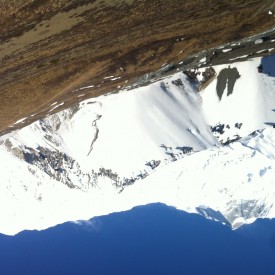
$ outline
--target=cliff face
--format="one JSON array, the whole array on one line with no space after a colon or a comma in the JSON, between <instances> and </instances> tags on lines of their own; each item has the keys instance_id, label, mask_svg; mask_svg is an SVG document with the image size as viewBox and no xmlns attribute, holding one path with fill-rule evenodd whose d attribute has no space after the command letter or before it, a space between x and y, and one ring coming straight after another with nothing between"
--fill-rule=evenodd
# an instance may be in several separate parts
<instances>
[{"instance_id":1,"label":"cliff face","mask_svg":"<svg viewBox=\"0 0 275 275\"><path fill-rule=\"evenodd\" d=\"M229 59L252 55L265 55L273 52L274 38L273 32L263 33L274 28L275 5L272 0L231 0L227 1L213 0L188 0L184 1L172 0L135 1L131 0L98 1L78 0L47 0L11 1L1 0L0 37L0 132L5 133L28 124L59 110L76 105L79 101L124 88L131 88L141 76L147 76L139 81L137 85L142 85L149 76L152 81L177 69L182 70L200 65L228 63ZM244 41L242 45L235 44L226 51L218 48L222 45L255 35L262 34L251 41ZM174 64L153 75L145 75L159 70L163 64ZM54 109L51 105L55 102L59 103ZM20 118L22 123L13 125ZM212 49L207 52L201 52L208 49ZM260 39L262 43L255 42Z\"/></svg>"}]
</instances>

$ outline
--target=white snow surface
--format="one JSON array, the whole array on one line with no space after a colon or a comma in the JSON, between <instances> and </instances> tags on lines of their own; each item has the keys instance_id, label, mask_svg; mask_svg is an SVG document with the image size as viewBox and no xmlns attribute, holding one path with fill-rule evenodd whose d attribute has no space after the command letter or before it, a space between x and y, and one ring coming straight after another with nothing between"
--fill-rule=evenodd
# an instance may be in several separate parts
<instances>
[{"instance_id":1,"label":"white snow surface","mask_svg":"<svg viewBox=\"0 0 275 275\"><path fill-rule=\"evenodd\" d=\"M183 74L178 74L164 82L151 85L147 87L114 95L83 101L77 109L64 111L29 126L16 133L10 140L19 146L23 145L33 148L40 146L58 149L72 157L80 164L82 171L88 172L92 169L97 170L101 167L109 168L120 175L129 176L145 168L145 162L153 160L163 160L170 157L167 153L180 154L181 150L175 148L182 146L192 147L195 152L219 144L213 136L206 121L202 115L200 96L188 82ZM179 78L183 80L185 86L176 86L170 82ZM53 136L57 142L48 142L47 135ZM98 130L98 136L91 149L92 142ZM45 132L43 128L47 127L52 129Z\"/></svg>"},{"instance_id":2,"label":"white snow surface","mask_svg":"<svg viewBox=\"0 0 275 275\"><path fill-rule=\"evenodd\" d=\"M203 108L205 117L211 126L222 124L228 125L230 129L229 130L226 126L224 130L226 132L220 136L220 140L225 141L229 138L230 139L237 135L242 137L247 135L257 129L261 129L267 127L268 124L275 122L275 78L262 73L259 73L257 68L261 63L261 57L244 62L238 62L231 64L230 68L237 68L240 78L236 80L232 94L228 96L226 88L221 99L218 98L216 89L217 81L217 77L202 91L201 96L202 96ZM214 67L217 75L224 69L228 68L230 65L222 65ZM242 124L239 130L235 125L237 123Z\"/></svg>"},{"instance_id":3,"label":"white snow surface","mask_svg":"<svg viewBox=\"0 0 275 275\"><path fill-rule=\"evenodd\" d=\"M135 206L156 202L161 202L189 212L197 213L199 209L204 209L207 217L222 222L221 216L235 228L244 223L249 223L260 217L274 218L275 214L273 204L275 197L275 130L265 123L272 124L275 120L273 109L275 105L274 78L257 72L259 58L257 60L234 64L242 77L236 81L233 94L226 96L226 91L220 102L216 94L215 79L200 95L195 84L190 84L186 76L180 73L157 83L130 91L83 101L76 107L57 113L13 133L0 138L0 161L1 165L0 190L0 233L12 235L26 229L44 229L66 221L86 220L96 216L130 209ZM209 125L213 126L218 123L232 124L243 123L242 128L230 131L225 136L232 138L236 133L244 138L222 147L211 131ZM228 66L219 66L214 69L218 72ZM267 128L250 134L253 130Z\"/></svg>"}]
</instances>

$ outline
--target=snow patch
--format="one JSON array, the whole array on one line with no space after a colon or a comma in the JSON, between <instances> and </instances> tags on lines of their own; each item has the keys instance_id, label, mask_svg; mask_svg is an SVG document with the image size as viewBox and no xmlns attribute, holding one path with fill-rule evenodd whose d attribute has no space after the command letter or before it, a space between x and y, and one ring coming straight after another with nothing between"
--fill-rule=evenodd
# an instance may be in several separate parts
<instances>
[{"instance_id":1,"label":"snow patch","mask_svg":"<svg viewBox=\"0 0 275 275\"><path fill-rule=\"evenodd\" d=\"M259 44L263 43L263 39L257 39L255 42L255 44Z\"/></svg>"},{"instance_id":2,"label":"snow patch","mask_svg":"<svg viewBox=\"0 0 275 275\"><path fill-rule=\"evenodd\" d=\"M237 60L242 58L246 58L249 56L247 55L242 55L244 56L240 56L233 58L229 59L230 61Z\"/></svg>"},{"instance_id":3,"label":"snow patch","mask_svg":"<svg viewBox=\"0 0 275 275\"><path fill-rule=\"evenodd\" d=\"M228 49L224 49L222 50L224 53L232 51L232 48Z\"/></svg>"},{"instance_id":4,"label":"snow patch","mask_svg":"<svg viewBox=\"0 0 275 275\"><path fill-rule=\"evenodd\" d=\"M27 118L27 117L20 119L15 122L14 125L17 124L24 122Z\"/></svg>"}]
</instances>

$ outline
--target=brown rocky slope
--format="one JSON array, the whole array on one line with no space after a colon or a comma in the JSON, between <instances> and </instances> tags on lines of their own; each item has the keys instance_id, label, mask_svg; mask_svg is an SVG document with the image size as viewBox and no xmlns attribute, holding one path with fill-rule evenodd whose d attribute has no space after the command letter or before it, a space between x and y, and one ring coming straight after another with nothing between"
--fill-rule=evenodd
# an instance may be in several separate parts
<instances>
[{"instance_id":1,"label":"brown rocky slope","mask_svg":"<svg viewBox=\"0 0 275 275\"><path fill-rule=\"evenodd\" d=\"M214 48L224 44L267 31L275 27L275 5L273 0L149 0L42 0L0 0L0 125L0 130L2 134L30 123L50 113L51 105L56 102L65 104L57 108L53 112L73 105L83 99L100 95L126 87L145 74L159 70L163 64L177 64L204 50ZM22 123L14 124L17 120L27 117ZM78 89L85 86L91 86L80 91ZM273 40L269 37L268 43L273 44ZM230 58L222 56L224 62ZM240 46L236 51L243 52ZM272 51L262 53L269 55ZM250 47L256 47L253 42Z\"/></svg>"}]
</instances>

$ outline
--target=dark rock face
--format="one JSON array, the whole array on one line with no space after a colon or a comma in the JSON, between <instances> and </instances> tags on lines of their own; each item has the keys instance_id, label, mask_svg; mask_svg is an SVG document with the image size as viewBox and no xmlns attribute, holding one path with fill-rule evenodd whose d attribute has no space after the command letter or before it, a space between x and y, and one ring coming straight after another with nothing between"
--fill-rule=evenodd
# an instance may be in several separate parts
<instances>
[{"instance_id":1,"label":"dark rock face","mask_svg":"<svg viewBox=\"0 0 275 275\"><path fill-rule=\"evenodd\" d=\"M210 126L210 128L212 132L214 135L222 145L227 145L240 139L241 139L241 137L238 133L238 132L230 138L229 137L225 137L224 134L226 135L226 132L231 129L239 130L241 129L243 124L241 123L236 123L232 125L226 124L222 124L220 123L213 126Z\"/></svg>"},{"instance_id":2,"label":"dark rock face","mask_svg":"<svg viewBox=\"0 0 275 275\"><path fill-rule=\"evenodd\" d=\"M41 147L39 147L35 150L31 148L26 147L23 151L23 155L26 162L36 166L42 171L49 175L50 177L55 179L64 183L71 188L78 188L72 182L69 171L74 168L79 177L82 176L80 171L79 166L72 158L65 154L61 152L57 151L51 151L48 149Z\"/></svg>"},{"instance_id":3,"label":"dark rock face","mask_svg":"<svg viewBox=\"0 0 275 275\"><path fill-rule=\"evenodd\" d=\"M274 26L274 16L268 14L269 9L275 13L274 0L231 0L227 1L211 0L187 0L183 1L173 0L116 0L112 1L68 0L39 0L15 1L1 0L2 7L0 13L0 58L1 62L0 73L0 118L0 132L5 133L28 124L49 114L72 106L81 100L125 88L129 89L137 85L145 85L146 81L152 81L168 74L198 66L214 65L227 62L231 58L237 58L245 53L251 57L271 53L275 50L266 51L267 46L274 46L273 33L261 34L262 43L256 44L252 41L247 41L241 45L232 47L232 52L223 52L218 46L264 32ZM53 111L50 106L53 102L64 103ZM79 98L79 87L90 86L82 91L84 96ZM18 120L26 117L24 122L9 127ZM206 62L201 62L200 58L206 58ZM256 54L261 49L262 53Z\"/></svg>"}]
</instances>

